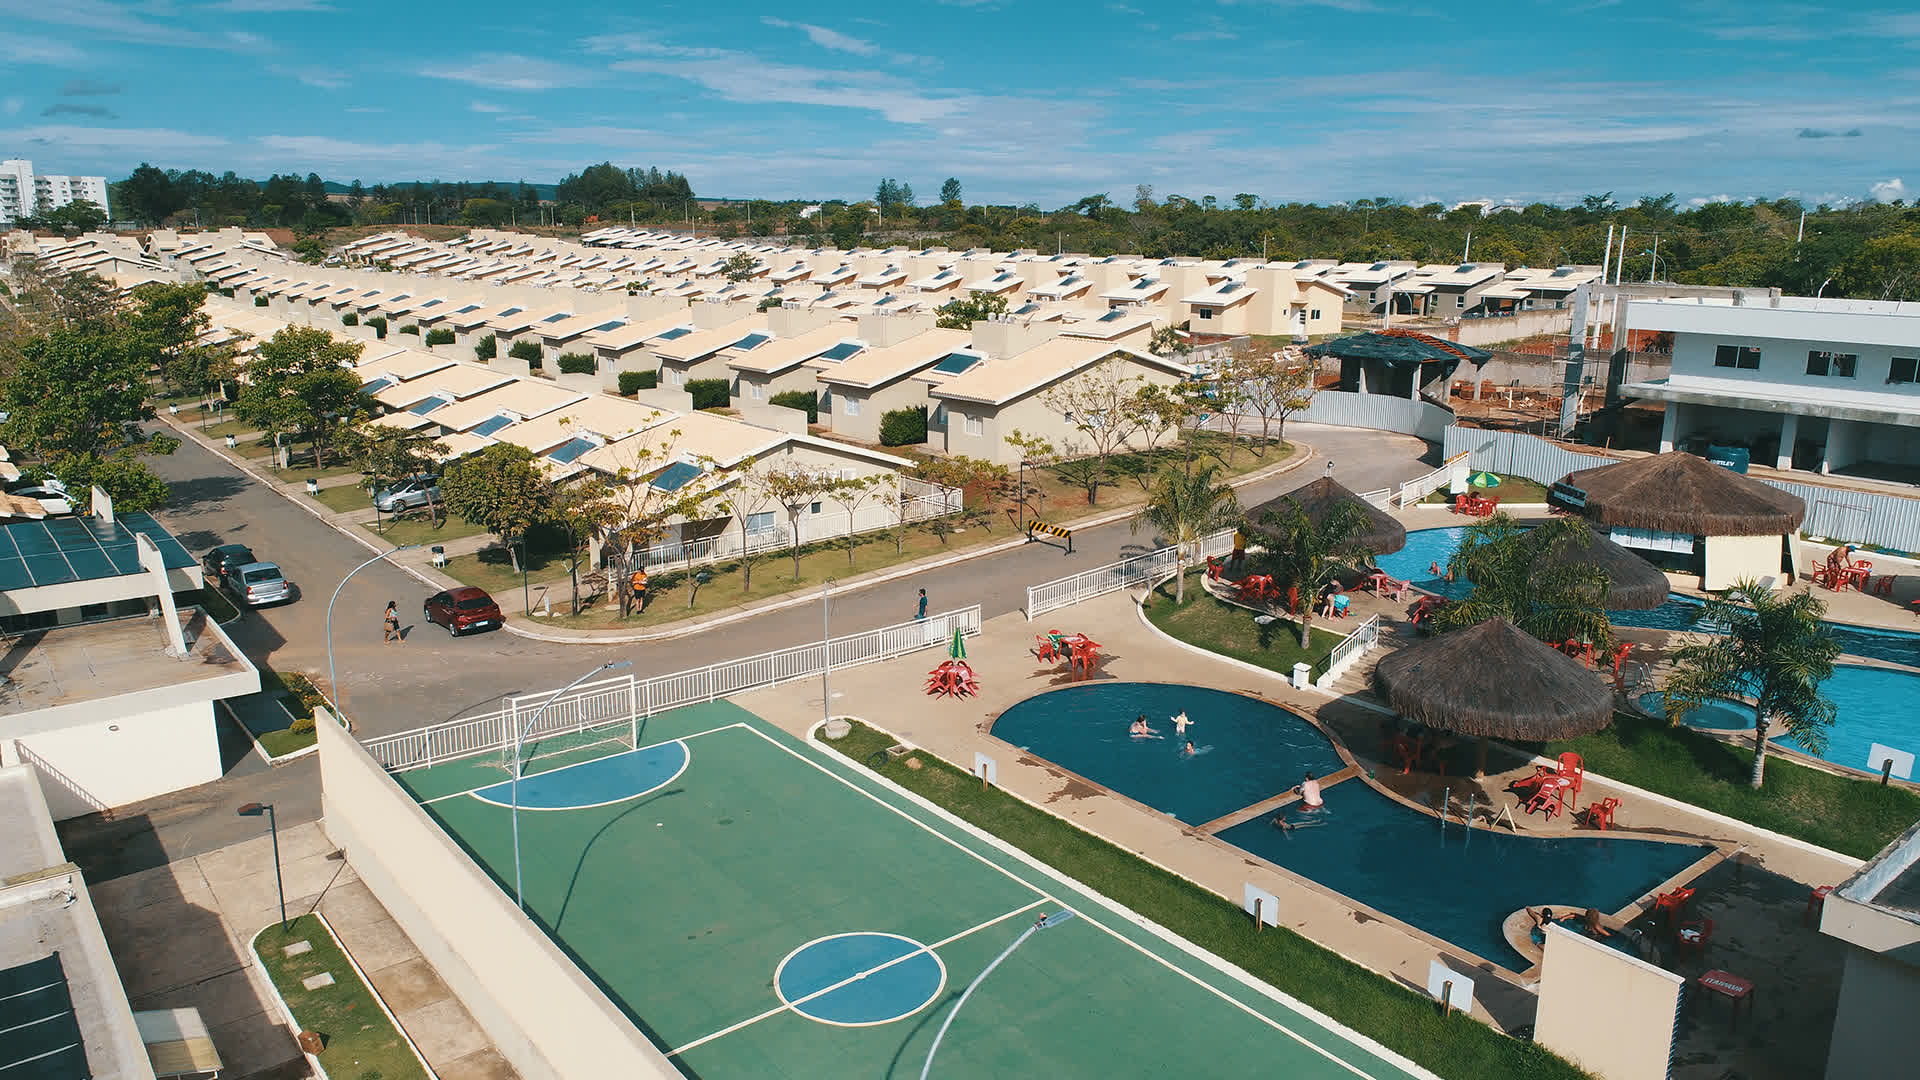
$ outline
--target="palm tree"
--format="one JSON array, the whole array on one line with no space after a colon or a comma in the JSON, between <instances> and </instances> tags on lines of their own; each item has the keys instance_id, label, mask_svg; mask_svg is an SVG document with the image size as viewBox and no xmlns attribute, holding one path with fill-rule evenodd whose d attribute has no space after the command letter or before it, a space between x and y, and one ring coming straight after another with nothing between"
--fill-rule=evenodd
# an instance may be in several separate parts
<instances>
[{"instance_id":1,"label":"palm tree","mask_svg":"<svg viewBox=\"0 0 1920 1080\"><path fill-rule=\"evenodd\" d=\"M1260 527L1270 538L1277 571L1305 602L1301 607L1301 647L1309 648L1314 597L1346 568L1365 565L1374 553L1358 540L1371 528L1371 522L1358 503L1344 500L1333 504L1317 523L1293 497L1285 497L1280 509L1266 514Z\"/></svg>"},{"instance_id":2,"label":"palm tree","mask_svg":"<svg viewBox=\"0 0 1920 1080\"><path fill-rule=\"evenodd\" d=\"M1216 481L1222 467L1214 463L1191 473L1164 472L1156 483L1148 502L1130 522L1130 530L1135 533L1144 525L1173 540L1176 551L1176 605L1184 603L1184 574L1188 549L1202 536L1235 526L1240 518L1237 496L1230 485Z\"/></svg>"},{"instance_id":3,"label":"palm tree","mask_svg":"<svg viewBox=\"0 0 1920 1080\"><path fill-rule=\"evenodd\" d=\"M1469 526L1447 567L1450 577L1473 583L1472 593L1440 610L1434 620L1442 630L1464 628L1499 616L1541 641L1587 640L1599 648L1610 648L1612 626L1606 610L1611 584L1605 571L1595 566L1551 557L1566 551L1591 545L1593 534L1584 522L1566 517L1524 528L1503 512Z\"/></svg>"},{"instance_id":4,"label":"palm tree","mask_svg":"<svg viewBox=\"0 0 1920 1080\"><path fill-rule=\"evenodd\" d=\"M1777 721L1798 745L1816 754L1823 748L1836 708L1820 692L1820 684L1831 676L1842 647L1821 621L1825 603L1809 592L1780 597L1752 580L1742 580L1725 592L1709 598L1695 622L1724 632L1685 644L1674 653L1674 668L1664 687L1664 703L1669 719L1676 722L1688 712L1718 697L1736 697L1751 703L1755 713L1754 758L1750 783L1756 790L1762 786L1769 728Z\"/></svg>"}]
</instances>

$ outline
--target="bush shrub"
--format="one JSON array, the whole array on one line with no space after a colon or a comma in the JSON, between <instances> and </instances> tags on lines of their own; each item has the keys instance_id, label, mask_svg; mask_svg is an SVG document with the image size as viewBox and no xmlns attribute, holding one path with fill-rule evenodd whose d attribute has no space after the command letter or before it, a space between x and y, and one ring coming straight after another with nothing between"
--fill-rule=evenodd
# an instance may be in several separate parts
<instances>
[{"instance_id":1,"label":"bush shrub","mask_svg":"<svg viewBox=\"0 0 1920 1080\"><path fill-rule=\"evenodd\" d=\"M455 343L456 336L453 330L446 328L436 328L427 331L424 337L424 343L428 346L446 345Z\"/></svg>"},{"instance_id":2,"label":"bush shrub","mask_svg":"<svg viewBox=\"0 0 1920 1080\"><path fill-rule=\"evenodd\" d=\"M315 718L311 715L294 719L289 726L289 730L295 734L305 734L313 732L316 726Z\"/></svg>"},{"instance_id":3,"label":"bush shrub","mask_svg":"<svg viewBox=\"0 0 1920 1080\"><path fill-rule=\"evenodd\" d=\"M493 334L487 334L476 342L474 349L478 360L485 362L489 361L497 356L497 337Z\"/></svg>"},{"instance_id":4,"label":"bush shrub","mask_svg":"<svg viewBox=\"0 0 1920 1080\"><path fill-rule=\"evenodd\" d=\"M914 445L925 442L928 434L927 409L923 406L888 411L883 415L879 430L882 444L886 446Z\"/></svg>"},{"instance_id":5,"label":"bush shrub","mask_svg":"<svg viewBox=\"0 0 1920 1080\"><path fill-rule=\"evenodd\" d=\"M231 287L225 287L217 290L219 292L225 297L232 298L235 296L235 289Z\"/></svg>"},{"instance_id":6,"label":"bush shrub","mask_svg":"<svg viewBox=\"0 0 1920 1080\"><path fill-rule=\"evenodd\" d=\"M543 352L539 343L529 340L515 342L510 348L507 354L510 358L528 363L530 368L541 366Z\"/></svg>"},{"instance_id":7,"label":"bush shrub","mask_svg":"<svg viewBox=\"0 0 1920 1080\"><path fill-rule=\"evenodd\" d=\"M254 307L267 307L269 303L268 297L263 294L254 295L253 301Z\"/></svg>"},{"instance_id":8,"label":"bush shrub","mask_svg":"<svg viewBox=\"0 0 1920 1080\"><path fill-rule=\"evenodd\" d=\"M769 400L772 405L793 408L805 411L810 424L818 422L818 404L817 395L814 391L790 390L773 395Z\"/></svg>"},{"instance_id":9,"label":"bush shrub","mask_svg":"<svg viewBox=\"0 0 1920 1080\"><path fill-rule=\"evenodd\" d=\"M658 380L658 373L655 369L641 371L623 371L618 374L618 386L620 394L631 397L640 390L657 388Z\"/></svg>"},{"instance_id":10,"label":"bush shrub","mask_svg":"<svg viewBox=\"0 0 1920 1080\"><path fill-rule=\"evenodd\" d=\"M359 324L359 317L357 313L351 312L347 312L342 315L341 320L343 325L351 327Z\"/></svg>"},{"instance_id":11,"label":"bush shrub","mask_svg":"<svg viewBox=\"0 0 1920 1080\"><path fill-rule=\"evenodd\" d=\"M557 364L559 372L567 374L591 374L597 372L597 362L594 354L584 353L564 353L558 359Z\"/></svg>"},{"instance_id":12,"label":"bush shrub","mask_svg":"<svg viewBox=\"0 0 1920 1080\"><path fill-rule=\"evenodd\" d=\"M683 388L691 395L693 409L725 407L730 404L730 390L729 381L725 379L699 379L687 382Z\"/></svg>"},{"instance_id":13,"label":"bush shrub","mask_svg":"<svg viewBox=\"0 0 1920 1080\"><path fill-rule=\"evenodd\" d=\"M399 333L419 336L421 332L419 326L415 324L406 324L399 327Z\"/></svg>"},{"instance_id":14,"label":"bush shrub","mask_svg":"<svg viewBox=\"0 0 1920 1080\"><path fill-rule=\"evenodd\" d=\"M363 324L371 327L375 330L377 339L384 339L387 333L388 321L384 316L374 316L366 319Z\"/></svg>"}]
</instances>

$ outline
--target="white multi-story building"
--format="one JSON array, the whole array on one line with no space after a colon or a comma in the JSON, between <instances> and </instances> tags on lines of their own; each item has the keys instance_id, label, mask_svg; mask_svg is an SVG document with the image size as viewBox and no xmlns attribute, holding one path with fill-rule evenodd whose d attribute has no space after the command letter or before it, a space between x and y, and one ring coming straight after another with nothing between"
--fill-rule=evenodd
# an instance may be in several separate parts
<instances>
[{"instance_id":1,"label":"white multi-story building","mask_svg":"<svg viewBox=\"0 0 1920 1080\"><path fill-rule=\"evenodd\" d=\"M24 159L0 159L0 227L8 226L21 217L44 212L81 200L91 202L104 212L108 211L107 180L102 176L79 176L35 173L32 161Z\"/></svg>"},{"instance_id":2,"label":"white multi-story building","mask_svg":"<svg viewBox=\"0 0 1920 1080\"><path fill-rule=\"evenodd\" d=\"M1628 330L1672 333L1672 373L1667 379L1628 383L1620 388L1623 396L1665 401L1666 413L1660 448L1664 452L1690 440L1747 446L1756 464L1830 472L1851 468L1864 474L1904 475L1920 464L1920 334L1920 304L1779 296L1737 290L1732 296L1627 301L1620 325Z\"/></svg>"}]
</instances>

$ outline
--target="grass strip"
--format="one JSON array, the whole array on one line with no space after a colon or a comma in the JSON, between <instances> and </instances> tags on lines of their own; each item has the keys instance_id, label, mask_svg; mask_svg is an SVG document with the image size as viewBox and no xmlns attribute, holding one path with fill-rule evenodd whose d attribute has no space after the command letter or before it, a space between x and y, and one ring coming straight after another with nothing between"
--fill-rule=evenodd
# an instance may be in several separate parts
<instances>
[{"instance_id":1,"label":"grass strip","mask_svg":"<svg viewBox=\"0 0 1920 1080\"><path fill-rule=\"evenodd\" d=\"M1182 642L1290 677L1296 663L1305 662L1314 667L1326 658L1344 635L1315 627L1311 631L1312 648L1301 648L1297 624L1278 618L1264 625L1256 624L1254 611L1221 601L1204 590L1199 570L1188 571L1185 602L1176 606L1172 581L1157 586L1144 611L1154 627Z\"/></svg>"},{"instance_id":2,"label":"grass strip","mask_svg":"<svg viewBox=\"0 0 1920 1080\"><path fill-rule=\"evenodd\" d=\"M984 788L975 777L921 750L876 769L881 775L1248 972L1297 999L1442 1076L1476 1080L1575 1078L1588 1075L1536 1044L1508 1037L1465 1015L1443 1017L1432 1002L1282 927L1255 934L1245 912L1212 892L1146 862L1066 822L994 788ZM822 744L859 763L895 743L892 737L856 721L850 736ZM907 767L909 757L921 761L921 769Z\"/></svg>"},{"instance_id":3,"label":"grass strip","mask_svg":"<svg viewBox=\"0 0 1920 1080\"><path fill-rule=\"evenodd\" d=\"M1621 782L1649 790L1759 827L1863 859L1871 857L1920 818L1920 793L1864 778L1852 778L1801 765L1770 752L1761 790L1749 786L1753 756L1750 745L1731 744L1662 719L1618 711L1608 729L1578 738L1544 744L1538 751L1550 758L1569 750L1580 753L1587 769Z\"/></svg>"},{"instance_id":4,"label":"grass strip","mask_svg":"<svg viewBox=\"0 0 1920 1080\"><path fill-rule=\"evenodd\" d=\"M254 949L301 1028L320 1035L324 1045L318 1057L329 1075L344 1080L408 1080L427 1076L415 1054L317 916L305 914L283 926L272 924L254 939ZM335 983L315 990L305 989L304 980L320 973L331 973ZM288 958L283 947L301 941L310 942L311 950Z\"/></svg>"}]
</instances>

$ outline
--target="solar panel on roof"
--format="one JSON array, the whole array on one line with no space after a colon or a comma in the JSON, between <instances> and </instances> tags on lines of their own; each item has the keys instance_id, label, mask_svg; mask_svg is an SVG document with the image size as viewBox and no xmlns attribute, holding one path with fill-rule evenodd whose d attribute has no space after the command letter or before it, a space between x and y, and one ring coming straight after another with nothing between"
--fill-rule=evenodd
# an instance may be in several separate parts
<instances>
[{"instance_id":1,"label":"solar panel on roof","mask_svg":"<svg viewBox=\"0 0 1920 1080\"><path fill-rule=\"evenodd\" d=\"M1104 323L1111 323L1128 317L1128 313L1124 309L1115 308L1100 316L1096 321Z\"/></svg>"},{"instance_id":2,"label":"solar panel on roof","mask_svg":"<svg viewBox=\"0 0 1920 1080\"><path fill-rule=\"evenodd\" d=\"M602 324L593 328L593 332L604 332L613 330L625 325L625 319L617 319Z\"/></svg>"},{"instance_id":3,"label":"solar panel on roof","mask_svg":"<svg viewBox=\"0 0 1920 1080\"><path fill-rule=\"evenodd\" d=\"M369 394L376 394L382 390L395 385L395 380L390 377L383 375L361 384L361 392Z\"/></svg>"},{"instance_id":4,"label":"solar panel on roof","mask_svg":"<svg viewBox=\"0 0 1920 1080\"><path fill-rule=\"evenodd\" d=\"M650 481L650 486L663 492L671 493L679 490L689 482L703 474L704 470L699 466L684 462L677 462L670 465Z\"/></svg>"},{"instance_id":5,"label":"solar panel on roof","mask_svg":"<svg viewBox=\"0 0 1920 1080\"><path fill-rule=\"evenodd\" d=\"M413 415L425 416L436 410L449 404L449 399L438 395L427 398L406 410Z\"/></svg>"},{"instance_id":6,"label":"solar panel on roof","mask_svg":"<svg viewBox=\"0 0 1920 1080\"><path fill-rule=\"evenodd\" d=\"M841 362L852 357L862 350L863 346L853 342L841 342L821 353L815 358L835 362Z\"/></svg>"},{"instance_id":7,"label":"solar panel on roof","mask_svg":"<svg viewBox=\"0 0 1920 1080\"><path fill-rule=\"evenodd\" d=\"M474 434L485 436L490 436L515 422L512 417L504 415L496 415L485 420L471 429Z\"/></svg>"},{"instance_id":8,"label":"solar panel on roof","mask_svg":"<svg viewBox=\"0 0 1920 1080\"><path fill-rule=\"evenodd\" d=\"M771 340L771 335L757 332L748 334L728 347L744 351L750 351L766 343Z\"/></svg>"},{"instance_id":9,"label":"solar panel on roof","mask_svg":"<svg viewBox=\"0 0 1920 1080\"><path fill-rule=\"evenodd\" d=\"M93 1075L87 1062L82 1034L75 1014L67 978L57 952L40 959L0 971L0 1074L12 1080L86 1080Z\"/></svg>"},{"instance_id":10,"label":"solar panel on roof","mask_svg":"<svg viewBox=\"0 0 1920 1080\"><path fill-rule=\"evenodd\" d=\"M480 309L480 305L469 304L457 309L453 314L464 314L473 312Z\"/></svg>"},{"instance_id":11,"label":"solar panel on roof","mask_svg":"<svg viewBox=\"0 0 1920 1080\"><path fill-rule=\"evenodd\" d=\"M656 340L669 341L685 336L693 332L690 328L676 326L656 336Z\"/></svg>"},{"instance_id":12,"label":"solar panel on roof","mask_svg":"<svg viewBox=\"0 0 1920 1080\"><path fill-rule=\"evenodd\" d=\"M971 354L955 352L949 354L933 366L933 370L948 374L958 374L962 373L979 362L981 358Z\"/></svg>"},{"instance_id":13,"label":"solar panel on roof","mask_svg":"<svg viewBox=\"0 0 1920 1080\"><path fill-rule=\"evenodd\" d=\"M519 307L510 307L498 313L502 316L508 316L520 314L524 310Z\"/></svg>"},{"instance_id":14,"label":"solar panel on roof","mask_svg":"<svg viewBox=\"0 0 1920 1080\"><path fill-rule=\"evenodd\" d=\"M576 437L548 452L545 456L561 464L571 464L584 454L597 446L596 442L583 437Z\"/></svg>"}]
</instances>

